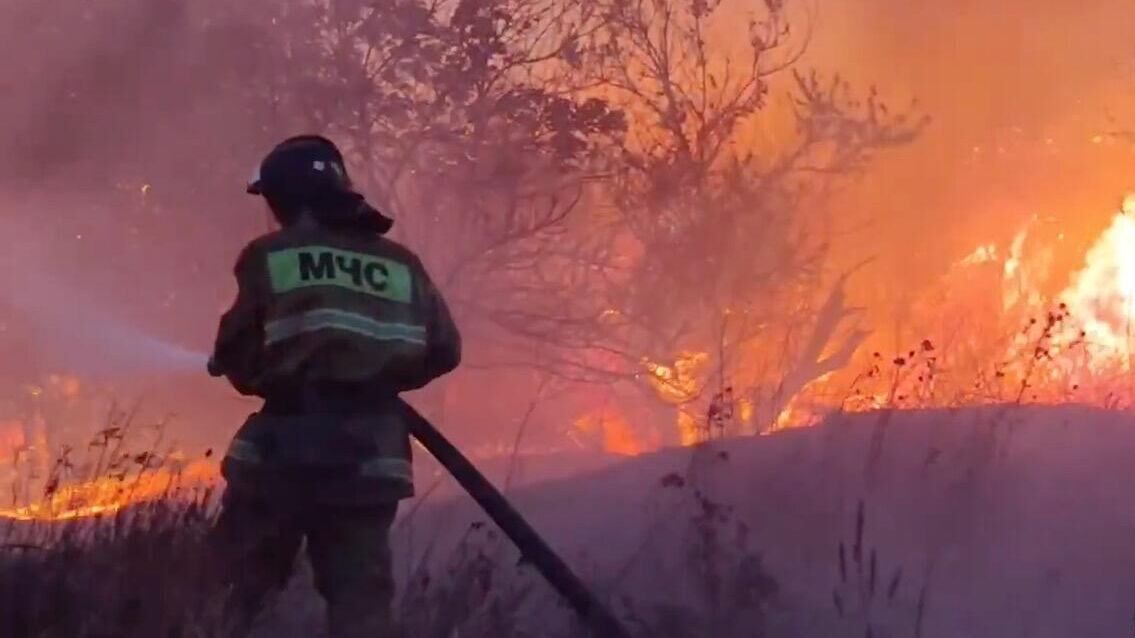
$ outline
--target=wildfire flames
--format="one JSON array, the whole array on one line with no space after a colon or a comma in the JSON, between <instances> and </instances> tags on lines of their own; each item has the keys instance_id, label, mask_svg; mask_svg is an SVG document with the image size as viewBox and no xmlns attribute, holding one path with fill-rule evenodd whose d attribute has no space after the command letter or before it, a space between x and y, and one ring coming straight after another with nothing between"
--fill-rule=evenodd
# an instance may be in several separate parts
<instances>
[{"instance_id":1,"label":"wildfire flames","mask_svg":"<svg viewBox=\"0 0 1135 638\"><path fill-rule=\"evenodd\" d=\"M671 366L648 361L644 362L644 366L649 374L648 379L653 389L662 400L675 406L684 406L701 393L703 383L699 380L709 359L708 352L684 352ZM698 418L687 410L680 407L677 419L677 425L679 433L679 441L683 446L692 445L701 439Z\"/></svg>"},{"instance_id":2,"label":"wildfire flames","mask_svg":"<svg viewBox=\"0 0 1135 638\"><path fill-rule=\"evenodd\" d=\"M1098 371L1120 362L1124 371L1130 369L1135 313L1135 195L1131 195L1086 253L1081 266L1058 293L1045 295L1042 286L1052 262L1050 248L1028 249L1029 229L1019 231L1006 246L984 243L957 262L956 269L996 267L1000 280L1000 306L989 309L1012 319L1044 313L1046 307L1060 306L1068 318L1057 336L1084 344L1089 370ZM47 489L45 498L0 510L0 518L21 521L61 521L114 514L132 505L151 502L215 484L218 475L216 464L209 462L179 463L138 472L130 476L108 476ZM674 409L679 444L688 446L712 436L714 420L728 419L746 424L758 409L749 398L710 390L708 368L715 364L708 352L683 351L670 362L642 361L642 377L660 402ZM619 455L636 455L666 446L665 438L637 427L615 407L606 404L575 419L567 433L576 443ZM838 375L824 375L788 401L770 425L769 431L815 424L824 412L838 409L856 411L876 409L895 402L894 391L861 394L838 403L815 398L840 381ZM28 448L30 432L23 422L0 422L0 459L10 459L17 451ZM1065 378L1041 377L1037 384L1082 383L1083 370L1068 368L1061 371ZM61 400L73 400L78 393L78 379L61 385ZM947 296L964 297L966 281L947 284ZM933 346L927 340L920 355L932 354ZM982 303L998 305L987 296L978 295ZM1037 386L1035 396L1044 397L1044 388Z\"/></svg>"},{"instance_id":3,"label":"wildfire flames","mask_svg":"<svg viewBox=\"0 0 1135 638\"><path fill-rule=\"evenodd\" d=\"M216 480L217 473L215 464L197 461L182 468L161 468L147 471L131 476L108 476L91 481L81 482L56 488L41 500L25 505L0 510L0 518L22 521L62 521L114 514L129 506L152 502L173 496L183 495L208 487Z\"/></svg>"},{"instance_id":4,"label":"wildfire flames","mask_svg":"<svg viewBox=\"0 0 1135 638\"><path fill-rule=\"evenodd\" d=\"M982 244L955 264L959 271L996 268L998 280L995 296L980 292L978 280L964 276L946 280L943 296L994 314L1004 335L978 334L973 338L989 340L1018 333L1022 323L1043 326L1045 316L1052 324L1041 337L1026 331L1010 339L1000 355L1003 361L1043 356L1053 361L1078 346L1075 361L1057 361L1045 372L1015 370L1009 373L1010 364L1000 363L996 375L1028 391L1029 400L1042 402L1068 400L1068 388L1080 388L1117 370L1130 370L1135 332L1135 195L1131 195L1085 254L1080 267L1056 293L1046 292L1046 284L1053 276L1054 246L1037 244L1030 227L1021 228L1005 246L994 242ZM719 396L704 409L707 384L706 366L714 365L708 352L683 352L670 364L644 361L645 376L659 401L677 407L676 428L681 445L697 444L713 430L711 421L725 410L739 423L748 423L757 407L743 397L729 397L726 405L718 405ZM894 387L857 393L837 401L832 398L849 380L835 373L822 376L789 400L764 432L813 425L832 410L861 411L902 404L905 398L901 376L895 373ZM636 429L608 408L599 416L584 416L576 422L576 431L604 432L605 448L614 453L638 453L656 448L634 436ZM920 358L922 368L908 372L920 384L930 387L935 350L929 338L922 346L895 358L894 364L911 368ZM860 352L849 367L874 368L875 373L892 362L876 353ZM960 393L933 397L929 391L920 405L927 408L955 400ZM992 397L984 400L1012 400L1012 393L999 399ZM1076 400L1092 400L1085 393Z\"/></svg>"},{"instance_id":5,"label":"wildfire flames","mask_svg":"<svg viewBox=\"0 0 1135 638\"><path fill-rule=\"evenodd\" d=\"M659 445L659 441L640 436L634 427L621 415L613 411L602 411L582 416L575 421L570 435L579 442L583 439L589 439L598 442L604 451L612 454L630 456L637 455L655 448Z\"/></svg>"},{"instance_id":6,"label":"wildfire flames","mask_svg":"<svg viewBox=\"0 0 1135 638\"><path fill-rule=\"evenodd\" d=\"M1135 230L1135 194L1126 198L1122 212L1115 216L1110 226L1101 236L1087 254L1085 267L1076 276L1073 284L1059 297L1081 324L1088 340L1102 350L1112 354L1119 353L1129 355L1132 344L1132 321L1135 317Z\"/></svg>"}]
</instances>

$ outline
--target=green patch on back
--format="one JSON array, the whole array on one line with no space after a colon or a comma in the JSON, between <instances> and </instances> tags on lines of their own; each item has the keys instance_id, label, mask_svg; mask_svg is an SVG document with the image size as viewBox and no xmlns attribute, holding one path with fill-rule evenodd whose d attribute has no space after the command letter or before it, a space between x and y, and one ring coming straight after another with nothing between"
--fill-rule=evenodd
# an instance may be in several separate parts
<instances>
[{"instance_id":1,"label":"green patch on back","mask_svg":"<svg viewBox=\"0 0 1135 638\"><path fill-rule=\"evenodd\" d=\"M402 303L411 303L413 281L409 267L399 262L371 255L322 246L306 246L298 248L276 251L268 254L268 270L274 292L281 293L312 286L334 286Z\"/></svg>"}]
</instances>

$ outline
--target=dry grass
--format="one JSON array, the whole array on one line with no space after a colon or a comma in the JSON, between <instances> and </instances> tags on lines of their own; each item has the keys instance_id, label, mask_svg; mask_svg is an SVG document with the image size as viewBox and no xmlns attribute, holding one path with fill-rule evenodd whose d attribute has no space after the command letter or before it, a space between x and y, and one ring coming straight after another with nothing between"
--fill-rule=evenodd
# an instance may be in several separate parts
<instances>
[{"instance_id":1,"label":"dry grass","mask_svg":"<svg viewBox=\"0 0 1135 638\"><path fill-rule=\"evenodd\" d=\"M867 507L865 501L861 500L857 504L854 531L851 538L840 542L837 551L837 565L838 581L832 592L832 601L847 635L869 638L885 636L922 636L929 591L927 581L920 586L917 606L912 611L902 609L900 603L900 591L905 586L903 565L888 566L883 551L869 542L867 532Z\"/></svg>"},{"instance_id":2,"label":"dry grass","mask_svg":"<svg viewBox=\"0 0 1135 638\"><path fill-rule=\"evenodd\" d=\"M215 513L211 493L172 486L158 498L102 517L52 523L8 521L0 524L0 635L7 637L218 636L220 596L211 586L206 538ZM779 588L754 546L754 534L727 503L718 502L698 481L692 464L686 473L662 476L658 489L673 506L666 524L684 526L677 545L665 548L680 565L656 591L631 586L631 571L650 581L655 564L651 539L645 539L620 570L591 570L591 580L610 601L634 635L669 638L774 636L771 619L781 602ZM516 551L489 525L477 523L452 548L430 547L421 560L401 573L397 611L406 635L442 638L492 636L570 636L584 633L547 585L529 567L516 563ZM1033 396L1035 388L1083 345L1078 342L1053 346L1065 316L1058 312L1024 330L1017 356L968 382L948 383L942 378L947 355L928 341L892 360L881 356L855 383L844 405L881 397L879 420L866 463L869 475L895 410L987 402L1013 407L1045 400ZM930 567L919 579L901 565L887 563L887 548L870 544L866 495L857 508L850 538L838 544L832 602L843 636L921 636L930 602ZM74 451L65 449L41 481L41 499L52 499L76 482L113 478L125 486L137 485L143 475L174 462L159 430L137 429L119 415L88 445L84 464L73 461ZM310 636L320 624L320 605L302 570L280 606L264 618L259 636ZM993 462L1012 425L1006 411L994 410L974 435L983 443L973 455L974 473ZM133 453L125 442L130 432L146 432L144 452ZM701 446L719 462L730 462L717 445ZM28 498L27 482L16 494ZM414 518L411 507L402 523Z\"/></svg>"},{"instance_id":3,"label":"dry grass","mask_svg":"<svg viewBox=\"0 0 1135 638\"><path fill-rule=\"evenodd\" d=\"M53 523L10 522L6 527L0 551L0 634L13 637L54 637L181 636L210 635L209 627L217 617L207 596L208 561L202 560L206 533L212 518L205 496L201 501L166 500L144 504L105 518Z\"/></svg>"},{"instance_id":4,"label":"dry grass","mask_svg":"<svg viewBox=\"0 0 1135 638\"><path fill-rule=\"evenodd\" d=\"M212 492L177 492L100 517L50 522L7 521L0 529L0 635L13 638L219 637L223 593L212 586L207 536L216 514ZM587 635L544 582L526 565L517 563L516 552L490 525L475 523L441 561L423 561L409 570L396 605L405 635L430 638ZM656 596L617 595L613 598L633 635L686 638L708 635L764 636L765 613L777 595L777 586L749 545L749 531L728 506L713 501L681 477L666 477L660 489L674 491L689 504L685 554L688 579L685 589L696 593L695 598L660 599ZM320 606L304 566L278 605L261 620L256 636L310 636L320 624Z\"/></svg>"}]
</instances>

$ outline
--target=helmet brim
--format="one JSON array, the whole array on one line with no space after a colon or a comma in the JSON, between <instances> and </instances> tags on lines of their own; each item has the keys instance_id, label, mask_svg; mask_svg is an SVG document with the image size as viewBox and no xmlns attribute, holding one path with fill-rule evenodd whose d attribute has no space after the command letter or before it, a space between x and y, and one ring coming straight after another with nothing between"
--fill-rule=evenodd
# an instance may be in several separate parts
<instances>
[{"instance_id":1,"label":"helmet brim","mask_svg":"<svg viewBox=\"0 0 1135 638\"><path fill-rule=\"evenodd\" d=\"M262 186L261 167L258 163L253 173L246 186L246 193L253 195L262 195L263 193Z\"/></svg>"}]
</instances>

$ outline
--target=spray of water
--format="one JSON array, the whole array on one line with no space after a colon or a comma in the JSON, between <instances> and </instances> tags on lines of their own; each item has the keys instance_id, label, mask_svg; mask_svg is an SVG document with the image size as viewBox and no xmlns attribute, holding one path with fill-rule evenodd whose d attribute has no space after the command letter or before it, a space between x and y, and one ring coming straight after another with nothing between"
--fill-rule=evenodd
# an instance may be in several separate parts
<instances>
[{"instance_id":1,"label":"spray of water","mask_svg":"<svg viewBox=\"0 0 1135 638\"><path fill-rule=\"evenodd\" d=\"M203 372L208 357L204 352L165 340L130 322L115 308L108 291L86 286L76 273L63 273L58 259L50 259L50 244L7 221L2 229L9 240L8 249L0 258L0 303L8 307L29 331L39 363L44 366L87 376L112 377Z\"/></svg>"},{"instance_id":2,"label":"spray of water","mask_svg":"<svg viewBox=\"0 0 1135 638\"><path fill-rule=\"evenodd\" d=\"M174 374L204 371L207 359L206 353L155 337L115 317L104 309L95 308L82 313L82 331L74 330L66 314L54 314L57 309L40 307L36 310L44 325L42 339L50 345L45 348L48 359L67 370L87 376L111 376L168 373Z\"/></svg>"}]
</instances>

